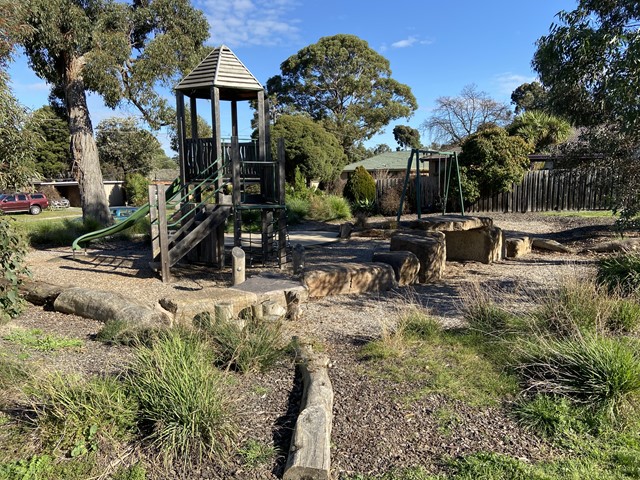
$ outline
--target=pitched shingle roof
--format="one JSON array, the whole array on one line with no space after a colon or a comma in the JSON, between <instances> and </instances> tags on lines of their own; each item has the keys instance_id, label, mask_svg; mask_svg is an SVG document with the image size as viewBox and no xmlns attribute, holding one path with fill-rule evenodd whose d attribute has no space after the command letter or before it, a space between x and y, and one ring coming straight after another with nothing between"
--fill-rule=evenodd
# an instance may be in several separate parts
<instances>
[{"instance_id":1,"label":"pitched shingle roof","mask_svg":"<svg viewBox=\"0 0 640 480\"><path fill-rule=\"evenodd\" d=\"M200 98L209 98L211 87L215 86L220 89L222 99L230 100L237 99L249 99L256 98L256 92L263 90L263 86L259 82L247 68L227 46L223 45L214 50L192 71L180 81L175 90L184 92L188 95Z\"/></svg>"}]
</instances>

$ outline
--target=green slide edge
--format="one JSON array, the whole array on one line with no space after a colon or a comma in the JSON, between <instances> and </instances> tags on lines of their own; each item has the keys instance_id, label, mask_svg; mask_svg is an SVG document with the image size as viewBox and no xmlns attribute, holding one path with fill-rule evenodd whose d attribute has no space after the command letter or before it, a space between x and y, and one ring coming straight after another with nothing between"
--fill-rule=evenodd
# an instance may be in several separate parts
<instances>
[{"instance_id":1,"label":"green slide edge","mask_svg":"<svg viewBox=\"0 0 640 480\"><path fill-rule=\"evenodd\" d=\"M72 245L72 250L79 250L83 248L80 244L85 244L91 241L118 233L131 227L138 221L143 218L149 213L150 207L149 202L139 208L130 216L123 221L99 230L87 233L75 239ZM166 198L169 199L176 195L181 190L181 183L180 178L176 178L169 187L166 192Z\"/></svg>"}]
</instances>

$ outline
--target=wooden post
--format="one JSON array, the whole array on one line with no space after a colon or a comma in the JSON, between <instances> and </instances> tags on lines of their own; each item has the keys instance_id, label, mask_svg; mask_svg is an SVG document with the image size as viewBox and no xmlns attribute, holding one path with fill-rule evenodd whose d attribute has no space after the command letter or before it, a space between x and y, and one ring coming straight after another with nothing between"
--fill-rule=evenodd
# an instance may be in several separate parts
<instances>
[{"instance_id":1,"label":"wooden post","mask_svg":"<svg viewBox=\"0 0 640 480\"><path fill-rule=\"evenodd\" d=\"M222 143L221 138L220 113L220 93L218 87L212 87L211 97L212 101L211 107L212 111L212 133L215 151L215 159L216 165L215 169L219 174L223 165ZM222 193L222 175L217 175L216 179L214 183L214 187L217 193L217 202L220 203ZM239 187L234 184L234 189ZM211 174L215 172L211 171L207 172Z\"/></svg>"},{"instance_id":2,"label":"wooden post","mask_svg":"<svg viewBox=\"0 0 640 480\"><path fill-rule=\"evenodd\" d=\"M215 319L216 322L225 322L230 321L233 317L233 304L229 302L222 302L215 305L214 309Z\"/></svg>"},{"instance_id":3,"label":"wooden post","mask_svg":"<svg viewBox=\"0 0 640 480\"><path fill-rule=\"evenodd\" d=\"M305 250L302 244L299 243L294 246L293 251L293 273L298 274L302 272L305 266Z\"/></svg>"},{"instance_id":4,"label":"wooden post","mask_svg":"<svg viewBox=\"0 0 640 480\"><path fill-rule=\"evenodd\" d=\"M159 184L150 184L148 188L148 197L150 209L149 213L150 217L150 231L152 246L152 261L155 261L160 255L160 243L158 217L158 209L156 192Z\"/></svg>"},{"instance_id":5,"label":"wooden post","mask_svg":"<svg viewBox=\"0 0 640 480\"><path fill-rule=\"evenodd\" d=\"M273 210L263 209L261 212L261 239L262 249L263 265L271 256L271 249L273 242Z\"/></svg>"},{"instance_id":6,"label":"wooden post","mask_svg":"<svg viewBox=\"0 0 640 480\"><path fill-rule=\"evenodd\" d=\"M278 211L278 255L279 265L282 270L286 266L286 244L287 228L286 217L285 194L285 158L284 139L279 137L277 147L278 164L277 185L278 204L283 207Z\"/></svg>"},{"instance_id":7,"label":"wooden post","mask_svg":"<svg viewBox=\"0 0 640 480\"><path fill-rule=\"evenodd\" d=\"M241 203L241 168L239 150L238 138L234 136L231 140L231 149L230 149L232 165L232 180L233 188L232 192L233 200L234 230L234 246L241 247L241 227L242 223L240 207Z\"/></svg>"},{"instance_id":8,"label":"wooden post","mask_svg":"<svg viewBox=\"0 0 640 480\"><path fill-rule=\"evenodd\" d=\"M186 185L188 178L185 151L185 119L184 98L184 94L181 92L176 92L176 105L177 127L178 150L178 154L180 165L180 173L182 186L185 190L182 194L186 193Z\"/></svg>"},{"instance_id":9,"label":"wooden post","mask_svg":"<svg viewBox=\"0 0 640 480\"><path fill-rule=\"evenodd\" d=\"M171 281L170 267L169 248L166 205L165 192L163 186L156 186L158 210L158 221L159 233L160 251L161 273L163 283L167 283Z\"/></svg>"},{"instance_id":10,"label":"wooden post","mask_svg":"<svg viewBox=\"0 0 640 480\"><path fill-rule=\"evenodd\" d=\"M233 280L233 286L239 285L245 281L245 253L242 248L235 246L231 252L232 256Z\"/></svg>"}]
</instances>

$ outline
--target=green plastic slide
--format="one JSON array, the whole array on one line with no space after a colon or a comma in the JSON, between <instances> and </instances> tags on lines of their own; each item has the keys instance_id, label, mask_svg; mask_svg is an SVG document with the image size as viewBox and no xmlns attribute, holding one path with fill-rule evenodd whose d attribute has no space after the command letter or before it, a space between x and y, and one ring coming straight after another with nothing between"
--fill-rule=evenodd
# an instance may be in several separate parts
<instances>
[{"instance_id":1,"label":"green plastic slide","mask_svg":"<svg viewBox=\"0 0 640 480\"><path fill-rule=\"evenodd\" d=\"M85 245L89 242L97 239L116 234L129 228L149 213L150 205L147 203L139 208L131 215L121 222L115 224L105 228L85 234L75 239L72 245L72 250L75 251L83 248L81 244ZM180 192L181 186L180 178L176 178L166 191L166 198L170 199Z\"/></svg>"}]
</instances>

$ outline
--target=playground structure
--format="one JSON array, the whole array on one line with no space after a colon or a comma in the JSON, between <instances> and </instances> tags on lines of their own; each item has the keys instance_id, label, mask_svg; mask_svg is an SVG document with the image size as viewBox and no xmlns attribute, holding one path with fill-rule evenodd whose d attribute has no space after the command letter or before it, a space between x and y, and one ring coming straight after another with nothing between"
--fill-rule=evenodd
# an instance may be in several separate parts
<instances>
[{"instance_id":1,"label":"playground structure","mask_svg":"<svg viewBox=\"0 0 640 480\"><path fill-rule=\"evenodd\" d=\"M432 175L437 172L439 186L438 191L444 192L442 200L443 215L446 215L447 205L454 166L458 187L461 215L465 216L464 203L457 152L443 152L432 150L412 149L411 154L408 159L400 202L396 221L400 221L404 203L407 199L409 185L414 159L416 168L415 185L415 192L416 212L419 220L422 214L421 202L421 171L420 164L426 162L433 162L438 165L433 165L428 169Z\"/></svg>"},{"instance_id":2,"label":"playground structure","mask_svg":"<svg viewBox=\"0 0 640 480\"><path fill-rule=\"evenodd\" d=\"M268 115L269 110L263 87L228 47L224 45L215 49L191 72L180 81L176 88L177 129L180 176L168 187L158 184L150 185L148 203L123 222L77 238L72 245L75 250L92 240L122 231L149 214L151 222L151 232L154 264L160 268L163 282L170 281L170 268L184 258L192 262L225 267L225 229L228 219L233 218L233 244L245 249L250 262L273 262L281 266L286 262L286 229L284 157L284 144L279 140L277 159L272 159ZM253 101L257 111L257 138L241 142L238 135L238 101ZM197 99L210 100L212 137L199 137ZM222 141L220 101L231 101L231 141ZM243 218L249 211L260 215L260 232L258 241L254 241L255 233L249 234L242 229ZM187 132L187 111L190 116L190 128ZM185 97L189 98L189 109L185 109Z\"/></svg>"}]
</instances>

